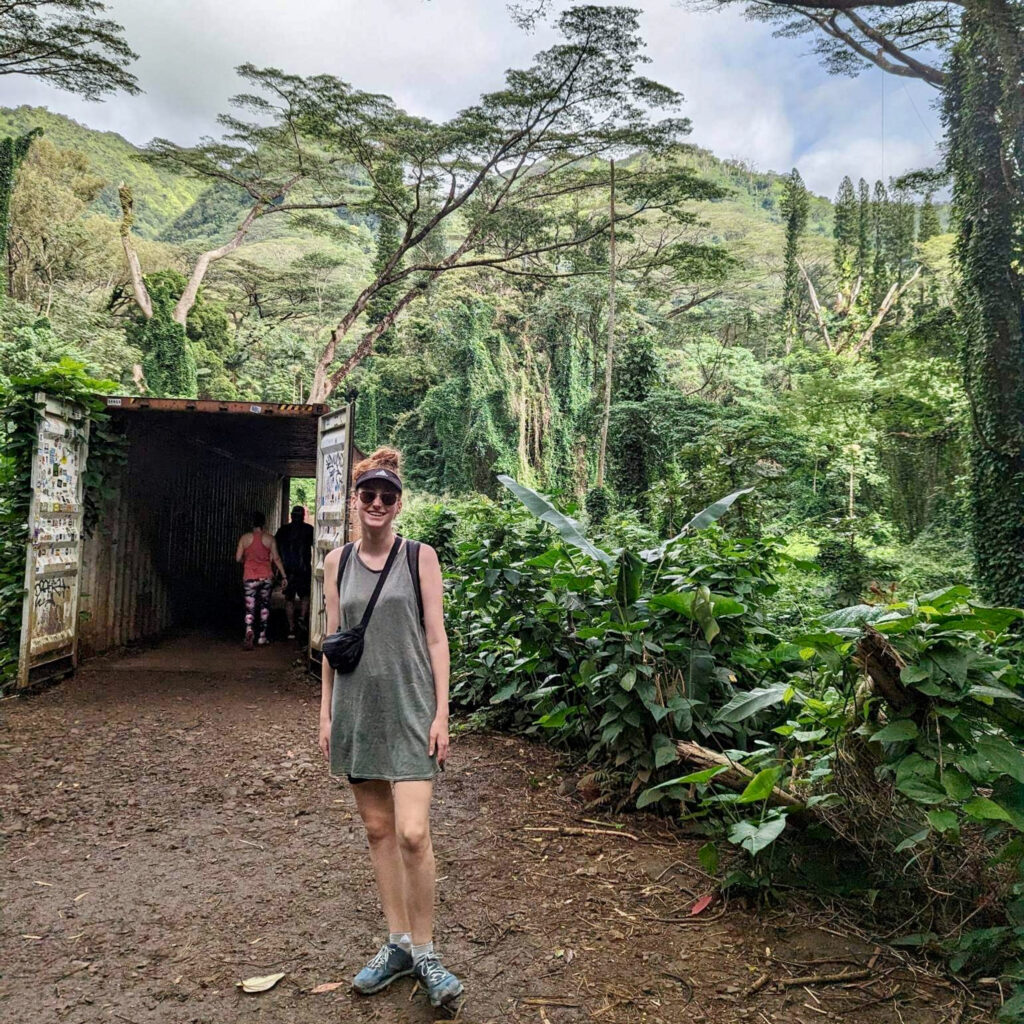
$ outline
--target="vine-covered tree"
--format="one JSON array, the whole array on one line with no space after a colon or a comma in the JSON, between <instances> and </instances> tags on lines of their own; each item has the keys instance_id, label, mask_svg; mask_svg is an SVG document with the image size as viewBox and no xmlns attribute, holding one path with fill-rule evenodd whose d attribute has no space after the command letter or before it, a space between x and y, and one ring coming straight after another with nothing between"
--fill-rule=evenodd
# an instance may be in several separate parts
<instances>
[{"instance_id":1,"label":"vine-covered tree","mask_svg":"<svg viewBox=\"0 0 1024 1024\"><path fill-rule=\"evenodd\" d=\"M956 252L960 281L959 305L966 334L962 347L962 366L972 417L972 529L978 577L992 599L1024 605L1024 385L1024 278L1019 269L1024 226L1024 7L1019 0L803 0L760 0L709 0L712 8L744 6L750 18L775 24L779 35L791 37L813 32L816 50L830 72L853 75L873 65L897 76L921 79L941 91L958 240Z\"/></svg>"},{"instance_id":2,"label":"vine-covered tree","mask_svg":"<svg viewBox=\"0 0 1024 1024\"><path fill-rule=\"evenodd\" d=\"M791 347L797 330L800 293L799 245L806 226L809 208L809 196L798 170L794 168L784 180L780 208L785 226L784 279L781 316L786 339L787 352Z\"/></svg>"}]
</instances>

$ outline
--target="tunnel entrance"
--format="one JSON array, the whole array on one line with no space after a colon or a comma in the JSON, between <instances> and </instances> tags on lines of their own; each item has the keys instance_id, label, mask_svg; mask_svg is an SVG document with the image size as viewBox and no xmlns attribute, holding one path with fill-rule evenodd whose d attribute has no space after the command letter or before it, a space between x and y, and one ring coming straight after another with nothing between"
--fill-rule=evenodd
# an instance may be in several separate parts
<instances>
[{"instance_id":1,"label":"tunnel entrance","mask_svg":"<svg viewBox=\"0 0 1024 1024\"><path fill-rule=\"evenodd\" d=\"M310 658L318 661L323 629L322 565L325 554L344 539L348 526L347 501L351 454L351 405L332 412L325 406L112 397L106 399L112 429L124 436L126 456L101 507L99 520L90 537L80 540L81 483L78 500L62 506L62 515L74 512L62 533L49 529L58 505L38 504L43 529L34 529L34 590L42 592L43 577L59 574L68 595L64 606L43 616L26 614L28 633L22 640L31 662L21 668L25 683L68 672L79 659L165 636L212 639L219 646L242 633L241 568L233 559L239 536L249 529L252 512L263 512L271 532L288 520L292 478L315 478L317 491L307 515L315 530L310 621ZM82 450L75 468L80 477L86 473L87 453Z\"/></svg>"}]
</instances>

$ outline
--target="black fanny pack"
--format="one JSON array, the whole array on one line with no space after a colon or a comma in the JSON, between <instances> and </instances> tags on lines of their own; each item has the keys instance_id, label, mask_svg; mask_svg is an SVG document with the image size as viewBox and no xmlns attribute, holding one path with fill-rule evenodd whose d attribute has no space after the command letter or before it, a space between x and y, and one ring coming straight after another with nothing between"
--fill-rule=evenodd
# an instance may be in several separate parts
<instances>
[{"instance_id":1,"label":"black fanny pack","mask_svg":"<svg viewBox=\"0 0 1024 1024\"><path fill-rule=\"evenodd\" d=\"M361 658L364 647L365 632L380 593L389 574L402 541L401 536L396 536L384 567L380 574L373 592L359 623L350 629L340 630L326 637L323 642L322 651L332 668L342 674L351 673L357 666ZM345 565L353 550L350 543L345 551L339 564L338 575L339 588Z\"/></svg>"}]
</instances>

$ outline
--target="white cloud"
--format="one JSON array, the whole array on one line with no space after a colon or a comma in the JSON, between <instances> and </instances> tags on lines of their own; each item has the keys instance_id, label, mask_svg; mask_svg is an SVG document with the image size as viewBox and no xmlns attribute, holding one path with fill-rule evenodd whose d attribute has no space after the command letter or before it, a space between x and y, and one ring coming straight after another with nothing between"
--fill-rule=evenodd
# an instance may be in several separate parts
<instances>
[{"instance_id":1,"label":"white cloud","mask_svg":"<svg viewBox=\"0 0 1024 1024\"><path fill-rule=\"evenodd\" d=\"M216 130L215 117L241 87L233 68L244 61L302 74L329 72L367 90L385 92L411 112L440 119L475 101L481 92L500 87L505 69L522 65L553 39L550 26L526 35L511 23L503 0L305 0L299 6L286 0L108 0L109 15L124 24L129 42L141 55L135 69L146 94L133 98L118 96L96 105L28 79L7 78L3 104L42 104L98 129L117 131L139 144L159 134L185 144ZM769 28L732 13L700 14L682 9L677 0L642 0L642 25L652 63L646 72L685 94L684 113L694 121L692 140L721 156L748 159L760 168L786 171L796 163L812 189L832 196L843 173L874 178L880 173L880 71L855 80L829 78L809 53L807 41L773 39ZM941 133L925 86L889 79L886 89L888 113L885 146L886 175L935 161L930 135Z\"/></svg>"}]
</instances>

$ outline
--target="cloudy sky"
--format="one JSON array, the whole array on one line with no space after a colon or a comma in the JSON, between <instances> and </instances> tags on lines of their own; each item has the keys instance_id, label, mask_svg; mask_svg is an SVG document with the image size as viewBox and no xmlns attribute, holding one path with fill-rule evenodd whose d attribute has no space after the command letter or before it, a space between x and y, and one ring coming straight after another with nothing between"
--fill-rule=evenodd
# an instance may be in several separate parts
<instances>
[{"instance_id":1,"label":"cloudy sky","mask_svg":"<svg viewBox=\"0 0 1024 1024\"><path fill-rule=\"evenodd\" d=\"M232 68L243 62L272 65L297 74L329 72L363 89L387 93L408 111L441 120L501 83L504 69L527 64L532 54L553 41L549 28L526 34L511 22L502 0L224 0L107 0L109 15L125 26L127 39L141 57L134 69L146 93L134 98L118 96L96 105L25 78L5 78L0 104L41 104L98 129L114 130L139 145L158 135L185 144L215 130L214 119L239 87ZM785 171L796 165L813 191L832 196L843 174L874 179L935 163L940 130L933 89L919 82L894 78L874 69L855 79L829 77L809 52L809 40L776 40L766 26L747 22L736 14L698 14L682 8L677 0L631 0L642 12L642 27L652 61L647 74L683 92L693 127L692 140L720 156L747 159L759 169Z\"/></svg>"}]
</instances>

